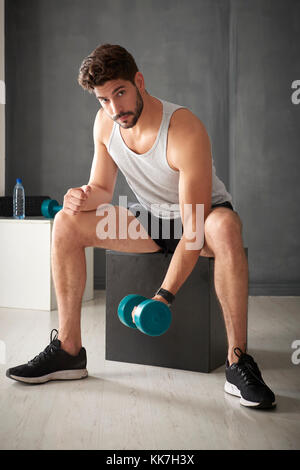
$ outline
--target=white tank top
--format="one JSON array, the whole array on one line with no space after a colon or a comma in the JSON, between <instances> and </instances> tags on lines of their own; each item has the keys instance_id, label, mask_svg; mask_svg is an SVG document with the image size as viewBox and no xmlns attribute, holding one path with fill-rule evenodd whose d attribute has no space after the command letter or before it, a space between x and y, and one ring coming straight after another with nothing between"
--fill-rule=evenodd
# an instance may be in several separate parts
<instances>
[{"instance_id":1,"label":"white tank top","mask_svg":"<svg viewBox=\"0 0 300 470\"><path fill-rule=\"evenodd\" d=\"M167 162L166 154L168 130L171 116L175 110L186 107L165 101L160 99L163 105L163 114L162 121L155 142L150 150L143 154L137 154L127 147L121 135L119 126L115 121L109 140L107 150L125 177L128 184L134 193L141 205L155 216L165 219L180 218L179 193L178 189L179 179L179 172L172 169ZM212 205L228 201L232 203L232 197L227 191L223 182L217 177L213 160L212 158Z\"/></svg>"}]
</instances>

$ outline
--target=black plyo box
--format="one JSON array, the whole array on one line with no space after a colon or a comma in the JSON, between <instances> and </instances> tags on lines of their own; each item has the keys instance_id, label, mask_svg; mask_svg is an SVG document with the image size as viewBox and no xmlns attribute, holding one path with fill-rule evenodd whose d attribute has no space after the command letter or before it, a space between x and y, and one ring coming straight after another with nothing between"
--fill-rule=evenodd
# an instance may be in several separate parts
<instances>
[{"instance_id":1,"label":"black plyo box","mask_svg":"<svg viewBox=\"0 0 300 470\"><path fill-rule=\"evenodd\" d=\"M172 315L172 324L166 333L157 337L147 336L138 330L124 326L120 321L117 314L118 305L122 298L129 294L139 294L149 298L153 297L156 291L163 281L171 260L172 254L166 256L162 253L124 253L106 249L106 330L105 359L115 361L148 365L202 372L209 372L224 364L227 356L227 339L224 320L221 307L215 292L214 283L214 258L199 257L194 269L177 294L174 302L171 307Z\"/></svg>"}]
</instances>

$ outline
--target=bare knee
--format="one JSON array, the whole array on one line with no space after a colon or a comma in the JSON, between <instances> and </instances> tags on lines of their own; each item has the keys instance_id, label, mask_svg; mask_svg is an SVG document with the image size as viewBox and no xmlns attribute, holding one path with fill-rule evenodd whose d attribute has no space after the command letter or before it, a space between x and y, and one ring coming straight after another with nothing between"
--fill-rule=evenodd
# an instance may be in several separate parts
<instances>
[{"instance_id":1,"label":"bare knee","mask_svg":"<svg viewBox=\"0 0 300 470\"><path fill-rule=\"evenodd\" d=\"M214 252L219 246L223 248L225 244L227 249L234 248L242 244L242 223L240 218L237 213L225 209L218 212L216 210L211 213L207 218L205 224L205 234L210 243L214 246Z\"/></svg>"},{"instance_id":2,"label":"bare knee","mask_svg":"<svg viewBox=\"0 0 300 470\"><path fill-rule=\"evenodd\" d=\"M66 240L70 243L78 239L78 232L77 227L79 226L78 219L76 220L77 215L71 215L67 214L61 209L55 216L53 225L53 229L52 233L53 241L60 242Z\"/></svg>"}]
</instances>

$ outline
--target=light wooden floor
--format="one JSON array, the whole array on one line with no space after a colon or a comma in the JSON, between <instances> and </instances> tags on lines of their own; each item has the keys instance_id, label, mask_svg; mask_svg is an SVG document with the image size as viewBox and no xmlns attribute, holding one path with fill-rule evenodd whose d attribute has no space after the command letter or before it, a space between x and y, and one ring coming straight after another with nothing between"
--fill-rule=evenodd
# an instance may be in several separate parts
<instances>
[{"instance_id":1,"label":"light wooden floor","mask_svg":"<svg viewBox=\"0 0 300 470\"><path fill-rule=\"evenodd\" d=\"M300 297L249 297L249 352L259 364L266 382L275 392L278 405L275 411L250 410L240 406L238 398L227 395L223 390L224 382L224 367L209 374L191 372L108 361L104 360L105 291L97 291L95 300L85 303L82 312L83 345L87 348L89 378L80 381L56 382L34 386L14 382L5 376L5 369L26 362L44 349L49 342L50 330L58 326L57 311L47 312L26 310L0 309L0 339L6 347L6 364L0 364L0 449L153 449L157 450L234 449L300 449L300 365L294 365L291 360L293 340L300 339Z\"/></svg>"}]
</instances>

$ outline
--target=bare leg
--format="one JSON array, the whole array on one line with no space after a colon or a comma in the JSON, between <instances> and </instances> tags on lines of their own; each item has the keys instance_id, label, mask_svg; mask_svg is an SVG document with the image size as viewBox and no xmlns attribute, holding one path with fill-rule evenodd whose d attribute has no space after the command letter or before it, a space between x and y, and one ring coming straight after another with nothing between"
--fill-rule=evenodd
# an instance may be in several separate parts
<instances>
[{"instance_id":1,"label":"bare leg","mask_svg":"<svg viewBox=\"0 0 300 470\"><path fill-rule=\"evenodd\" d=\"M213 252L215 259L215 289L222 308L227 333L228 343L228 359L230 364L238 360L233 351L234 347L238 347L245 353L247 345L247 321L248 299L248 264L243 245L240 220L237 215L228 209L218 208L213 211L209 217L214 213L215 218L211 218L206 231L206 238L207 244Z\"/></svg>"},{"instance_id":2,"label":"bare leg","mask_svg":"<svg viewBox=\"0 0 300 470\"><path fill-rule=\"evenodd\" d=\"M77 355L82 346L81 339L80 316L81 308L81 304L86 282L86 260L84 247L77 241L68 239L68 237L62 237L54 232L52 247L52 272L55 288L58 306L59 320L59 338L62 344L62 348L71 354Z\"/></svg>"},{"instance_id":3,"label":"bare leg","mask_svg":"<svg viewBox=\"0 0 300 470\"><path fill-rule=\"evenodd\" d=\"M228 359L230 364L239 360L233 352L235 347L239 347L244 352L246 352L247 342L247 319L248 297L248 266L246 256L243 248L238 250L237 247L234 251L225 256L217 252L215 259L215 286L216 292L222 307L228 340Z\"/></svg>"},{"instance_id":4,"label":"bare leg","mask_svg":"<svg viewBox=\"0 0 300 470\"><path fill-rule=\"evenodd\" d=\"M128 239L113 239L99 240L95 229L102 216L96 216L95 211L85 212L72 216L60 211L55 217L52 235L52 272L58 304L59 324L59 338L62 344L62 348L71 354L77 355L81 347L81 331L80 324L82 299L86 282L86 270L85 247L94 246L128 252L155 252L160 250L159 246L151 239L144 228L139 223L139 228L144 237L136 240ZM120 210L128 212L128 226L135 217L125 209L116 206L117 218ZM117 225L117 235L120 229Z\"/></svg>"}]
</instances>

